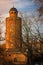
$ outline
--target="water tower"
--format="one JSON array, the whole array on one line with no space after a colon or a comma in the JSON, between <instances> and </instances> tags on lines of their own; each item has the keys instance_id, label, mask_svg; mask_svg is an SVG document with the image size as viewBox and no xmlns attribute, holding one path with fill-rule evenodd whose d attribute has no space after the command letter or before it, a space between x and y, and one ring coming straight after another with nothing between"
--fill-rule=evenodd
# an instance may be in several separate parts
<instances>
[{"instance_id":1,"label":"water tower","mask_svg":"<svg viewBox=\"0 0 43 65\"><path fill-rule=\"evenodd\" d=\"M21 19L22 18L18 17L18 13L17 9L13 7L13 8L10 9L9 13L9 17L6 18L6 48L14 48L18 46L20 47L22 43L21 39L22 37L22 33L21 35L22 31L22 24Z\"/></svg>"}]
</instances>

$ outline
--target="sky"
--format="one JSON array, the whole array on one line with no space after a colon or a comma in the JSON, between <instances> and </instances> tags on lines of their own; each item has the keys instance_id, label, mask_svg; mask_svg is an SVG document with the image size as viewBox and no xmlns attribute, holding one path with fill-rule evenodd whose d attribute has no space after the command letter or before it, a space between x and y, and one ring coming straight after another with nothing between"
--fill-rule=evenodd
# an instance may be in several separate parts
<instances>
[{"instance_id":1,"label":"sky","mask_svg":"<svg viewBox=\"0 0 43 65\"><path fill-rule=\"evenodd\" d=\"M36 3L35 4L35 0L0 0L0 15L5 15L3 16L7 15L11 7L12 9L13 5L16 9L17 7L17 10L21 12L25 12L29 14L31 14L31 12L32 12L37 15L37 13L36 12L40 4Z\"/></svg>"},{"instance_id":2,"label":"sky","mask_svg":"<svg viewBox=\"0 0 43 65\"><path fill-rule=\"evenodd\" d=\"M33 14L32 13L36 15L36 17L39 13L38 14L37 10L40 6L40 3L37 2L36 4L35 0L0 0L0 17L2 17L6 18L8 16L10 8L12 8L14 5L15 9L16 7L18 11L24 13L24 12L28 14L29 15ZM43 24L40 28L41 32L43 32ZM5 31L5 27L2 27L4 31ZM5 36L3 33L2 36ZM5 26L5 25L4 24L4 26Z\"/></svg>"}]
</instances>

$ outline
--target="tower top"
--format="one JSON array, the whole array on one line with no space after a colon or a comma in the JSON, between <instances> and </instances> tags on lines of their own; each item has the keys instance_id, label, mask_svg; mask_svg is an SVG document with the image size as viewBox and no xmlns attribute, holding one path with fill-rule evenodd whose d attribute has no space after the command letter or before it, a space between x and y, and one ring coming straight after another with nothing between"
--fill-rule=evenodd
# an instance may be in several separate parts
<instances>
[{"instance_id":1,"label":"tower top","mask_svg":"<svg viewBox=\"0 0 43 65\"><path fill-rule=\"evenodd\" d=\"M18 13L17 9L13 6L10 10L9 12L14 11Z\"/></svg>"}]
</instances>

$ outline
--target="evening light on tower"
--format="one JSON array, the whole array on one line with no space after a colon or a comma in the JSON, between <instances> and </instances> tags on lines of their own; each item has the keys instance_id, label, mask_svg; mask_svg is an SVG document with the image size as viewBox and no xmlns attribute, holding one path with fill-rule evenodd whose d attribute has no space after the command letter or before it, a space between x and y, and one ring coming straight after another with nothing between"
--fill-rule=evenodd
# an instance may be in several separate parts
<instances>
[{"instance_id":1,"label":"evening light on tower","mask_svg":"<svg viewBox=\"0 0 43 65\"><path fill-rule=\"evenodd\" d=\"M0 0L0 65L43 65L43 0Z\"/></svg>"},{"instance_id":2,"label":"evening light on tower","mask_svg":"<svg viewBox=\"0 0 43 65\"><path fill-rule=\"evenodd\" d=\"M21 23L22 25L21 19L22 18L18 17L18 13L17 9L13 7L13 8L10 9L9 13L9 17L6 18L6 48L13 48L14 47L15 48L18 44L20 48L21 45L21 41L22 35L21 37L22 28Z\"/></svg>"}]
</instances>

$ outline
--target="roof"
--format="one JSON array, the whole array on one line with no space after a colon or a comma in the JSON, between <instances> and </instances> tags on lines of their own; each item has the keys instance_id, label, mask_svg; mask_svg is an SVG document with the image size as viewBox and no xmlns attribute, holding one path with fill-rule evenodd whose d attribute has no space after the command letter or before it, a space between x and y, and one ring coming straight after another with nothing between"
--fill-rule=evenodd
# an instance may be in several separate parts
<instances>
[{"instance_id":1,"label":"roof","mask_svg":"<svg viewBox=\"0 0 43 65\"><path fill-rule=\"evenodd\" d=\"M18 12L16 8L12 7L9 12L11 11L15 11Z\"/></svg>"}]
</instances>

